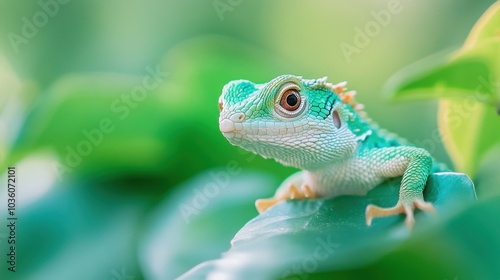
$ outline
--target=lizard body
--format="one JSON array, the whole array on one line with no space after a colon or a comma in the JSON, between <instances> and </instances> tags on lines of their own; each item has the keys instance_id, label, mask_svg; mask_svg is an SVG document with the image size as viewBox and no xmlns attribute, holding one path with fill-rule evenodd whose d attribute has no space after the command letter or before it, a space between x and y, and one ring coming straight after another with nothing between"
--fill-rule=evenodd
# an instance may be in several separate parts
<instances>
[{"instance_id":1,"label":"lizard body","mask_svg":"<svg viewBox=\"0 0 500 280\"><path fill-rule=\"evenodd\" d=\"M219 102L220 115L219 120L219 128L230 143L260 155L266 158L272 158L285 165L302 169L283 182L273 198L257 200L256 206L260 213L277 202L287 199L298 199L322 197L331 197L345 194L362 195L388 178L402 176L399 200L396 206L389 208L382 208L372 205L368 206L366 212L367 223L371 224L372 218L402 213L406 214L406 224L410 227L414 224L413 213L415 208L434 212L432 204L424 201L422 193L430 173L442 168L426 150L414 146L405 140L379 127L367 117L360 104L355 103L353 97L356 92L350 91L346 92L345 83L335 84L327 83L326 78L314 79L305 79L291 75L283 75L263 84L256 84L246 80L233 81L224 86Z\"/></svg>"}]
</instances>

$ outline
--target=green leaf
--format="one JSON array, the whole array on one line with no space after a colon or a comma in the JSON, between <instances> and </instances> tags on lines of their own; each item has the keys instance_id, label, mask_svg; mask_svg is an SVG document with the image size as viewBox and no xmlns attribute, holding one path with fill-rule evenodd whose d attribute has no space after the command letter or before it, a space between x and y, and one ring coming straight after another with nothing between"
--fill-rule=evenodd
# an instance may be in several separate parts
<instances>
[{"instance_id":1,"label":"green leaf","mask_svg":"<svg viewBox=\"0 0 500 280\"><path fill-rule=\"evenodd\" d=\"M464 47L468 48L472 47L477 44L486 41L496 38L498 40L500 36L500 2L496 1L480 18L472 29L465 43Z\"/></svg>"},{"instance_id":2,"label":"green leaf","mask_svg":"<svg viewBox=\"0 0 500 280\"><path fill-rule=\"evenodd\" d=\"M141 228L142 218L153 198L128 191L122 188L99 185L90 185L86 182L77 183L66 180L64 185L55 186L46 195L29 205L24 202L17 204L16 212L17 218L16 239L17 269L15 273L8 271L5 262L0 272L0 279L73 279L77 280L92 279L112 279L114 270L121 273L122 267L130 275L139 278L141 275L135 255L136 251L136 236ZM7 241L2 238L1 251L7 253ZM0 233L6 233L4 225ZM30 177L26 176L23 181L29 181ZM33 186L39 183L32 180ZM32 170L24 169L28 172L37 172ZM6 221L6 217L2 215L2 220Z\"/></svg>"},{"instance_id":3,"label":"green leaf","mask_svg":"<svg viewBox=\"0 0 500 280\"><path fill-rule=\"evenodd\" d=\"M159 205L157 209L150 216L139 248L140 260L146 279L174 279L190 268L199 263L219 256L221 252L229 249L229 242L236 232L250 219L258 214L254 204L255 200L260 197L270 196L278 184L276 180L265 174L256 172L242 172L241 167L214 169L203 173L177 187L173 193Z\"/></svg>"},{"instance_id":4,"label":"green leaf","mask_svg":"<svg viewBox=\"0 0 500 280\"><path fill-rule=\"evenodd\" d=\"M442 100L439 105L438 119L441 138L457 170L467 173L469 176L474 177L478 169L479 162L492 148L500 142L500 135L494 128L500 127L500 118L490 107L483 104L467 100Z\"/></svg>"},{"instance_id":5,"label":"green leaf","mask_svg":"<svg viewBox=\"0 0 500 280\"><path fill-rule=\"evenodd\" d=\"M399 72L387 83L387 91L396 99L444 98L467 98L494 106L499 105L500 95L500 35L499 31L500 13L500 4L495 3L478 21L469 35L463 47L450 58L442 62L433 57L422 61Z\"/></svg>"},{"instance_id":6,"label":"green leaf","mask_svg":"<svg viewBox=\"0 0 500 280\"><path fill-rule=\"evenodd\" d=\"M500 97L500 85L500 81L495 80L495 73L500 73L497 69L500 69L499 59L500 41L486 43L469 51L463 52L458 56L445 64L434 66L433 57L405 69L393 77L386 87L390 88L386 91L393 93L392 97L397 100L412 100L417 99L440 98L467 99L485 103L493 106L497 103Z\"/></svg>"},{"instance_id":7,"label":"green leaf","mask_svg":"<svg viewBox=\"0 0 500 280\"><path fill-rule=\"evenodd\" d=\"M421 212L416 213L416 228L410 234L405 227L401 216L388 217L375 220L371 228L365 225L365 208L370 203L385 206L393 206L398 200L400 179L391 180L379 186L364 196L343 196L330 199L324 199L297 201L289 201L278 204L249 222L238 232L231 242L231 249L220 258L203 263L183 275L182 279L204 279L209 276L227 279L275 279L281 277L291 277L297 274L326 273L339 274L349 269L353 269L352 277L359 268L368 266L381 258L401 249L409 243L440 227L443 222L453 219L459 210L475 200L474 186L466 175L454 173L438 173L430 176L424 195L427 201L433 202L439 214L439 220ZM408 254L408 261L399 263L388 268L402 273L407 268L415 268L420 265L412 261L413 254L422 253L416 249ZM466 272L466 268L459 268L455 273ZM384 275L385 271L378 271L377 275ZM427 240L431 245L434 240ZM430 270L427 275L433 274Z\"/></svg>"}]
</instances>

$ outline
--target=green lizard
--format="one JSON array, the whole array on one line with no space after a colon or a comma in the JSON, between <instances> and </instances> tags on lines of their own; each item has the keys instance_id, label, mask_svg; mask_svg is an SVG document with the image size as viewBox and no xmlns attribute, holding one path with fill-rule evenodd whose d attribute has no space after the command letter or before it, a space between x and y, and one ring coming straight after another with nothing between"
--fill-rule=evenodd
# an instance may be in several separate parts
<instances>
[{"instance_id":1,"label":"green lizard","mask_svg":"<svg viewBox=\"0 0 500 280\"><path fill-rule=\"evenodd\" d=\"M426 150L413 146L405 140L380 128L367 117L360 104L353 103L354 90L346 92L346 83L332 84L326 81L326 77L318 79L306 79L291 75L283 75L263 84L256 84L246 80L232 81L225 85L219 101L220 116L219 121L220 130L230 143L260 155L266 158L272 158L285 165L303 169L285 180L276 192L273 198L256 200L256 207L260 213L280 201L288 199L300 199L337 196L345 194L356 195L363 195L387 178L402 176L399 201L393 208L383 208L368 204L366 210L366 223L371 226L372 218L406 213L405 223L410 229L414 223L413 210L417 208L434 213L433 205L423 200L423 191L429 174L440 169L442 165L436 162Z\"/></svg>"}]
</instances>

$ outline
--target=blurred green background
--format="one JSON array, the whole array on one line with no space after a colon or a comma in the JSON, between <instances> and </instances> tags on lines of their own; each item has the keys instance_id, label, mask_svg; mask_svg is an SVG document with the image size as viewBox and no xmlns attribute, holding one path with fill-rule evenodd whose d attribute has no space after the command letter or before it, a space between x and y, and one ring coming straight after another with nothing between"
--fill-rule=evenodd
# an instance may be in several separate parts
<instances>
[{"instance_id":1,"label":"blurred green background","mask_svg":"<svg viewBox=\"0 0 500 280\"><path fill-rule=\"evenodd\" d=\"M294 171L231 146L219 132L217 101L224 84L233 79L246 79L263 83L278 75L288 73L310 78L328 76L331 82L348 81L348 87L358 91L357 100L366 106L367 113L382 126L418 144L423 143L437 130L437 101L417 101L409 103L390 103L382 90L388 79L401 68L431 54L456 50L462 45L470 29L494 0L396 1L399 8L360 45L356 45L358 30L377 20L377 14L388 9L389 0L355 1L165 1L111 1L41 0L37 1L1 1L0 9L0 162L3 170L12 165L18 169L18 271L14 274L7 271L3 260L0 279L133 279L168 279L176 277L202 261L217 257L229 247L229 241L246 222L257 215L252 203L256 198L271 195L281 180ZM208 176L225 180L220 170L226 170L232 165L237 175L219 195L186 220L186 201L192 201ZM427 147L436 158L453 166L439 140ZM2 255L7 249L7 229L2 225L0 232ZM6 191L2 184L1 205L3 214ZM345 44L356 47L356 51L346 55Z\"/></svg>"}]
</instances>

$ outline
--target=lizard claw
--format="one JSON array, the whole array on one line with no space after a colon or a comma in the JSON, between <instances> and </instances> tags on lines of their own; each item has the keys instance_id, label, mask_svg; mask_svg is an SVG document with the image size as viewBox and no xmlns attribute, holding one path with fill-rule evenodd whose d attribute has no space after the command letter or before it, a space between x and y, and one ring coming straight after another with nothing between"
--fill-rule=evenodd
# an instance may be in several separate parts
<instances>
[{"instance_id":1,"label":"lizard claw","mask_svg":"<svg viewBox=\"0 0 500 280\"><path fill-rule=\"evenodd\" d=\"M259 213L261 213L268 209L268 208L281 201L285 199L269 198L267 199L257 199L255 203L256 209L257 209Z\"/></svg>"},{"instance_id":2,"label":"lizard claw","mask_svg":"<svg viewBox=\"0 0 500 280\"><path fill-rule=\"evenodd\" d=\"M305 197L308 198L314 198L316 197L313 191L312 191L310 186L306 184L304 185L302 185L302 190L304 194Z\"/></svg>"},{"instance_id":3,"label":"lizard claw","mask_svg":"<svg viewBox=\"0 0 500 280\"><path fill-rule=\"evenodd\" d=\"M300 195L300 194L296 187L294 186L296 185L290 184L288 188L288 195L290 199L295 199L299 197Z\"/></svg>"},{"instance_id":4,"label":"lizard claw","mask_svg":"<svg viewBox=\"0 0 500 280\"><path fill-rule=\"evenodd\" d=\"M274 198L260 199L256 200L255 205L259 213L263 212L275 204L281 201L289 199L298 199L315 198L316 196L309 185L303 184L299 190L294 184L290 184L287 188L285 193L283 193L278 196L272 197Z\"/></svg>"},{"instance_id":5,"label":"lizard claw","mask_svg":"<svg viewBox=\"0 0 500 280\"><path fill-rule=\"evenodd\" d=\"M415 222L414 217L414 210L415 208L432 213L436 213L434 207L431 203L418 199L410 203L404 203L398 202L395 207L386 208L382 208L371 204L367 206L366 211L366 222L368 226L372 226L371 225L373 218L379 217L390 216L398 214L406 214L405 223L407 228L411 230Z\"/></svg>"}]
</instances>

